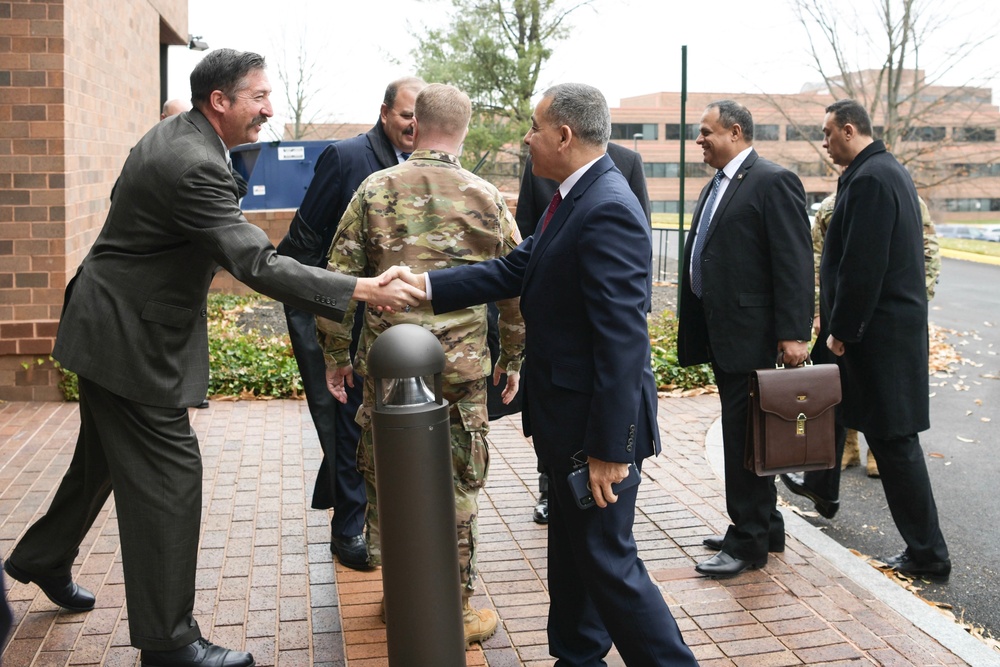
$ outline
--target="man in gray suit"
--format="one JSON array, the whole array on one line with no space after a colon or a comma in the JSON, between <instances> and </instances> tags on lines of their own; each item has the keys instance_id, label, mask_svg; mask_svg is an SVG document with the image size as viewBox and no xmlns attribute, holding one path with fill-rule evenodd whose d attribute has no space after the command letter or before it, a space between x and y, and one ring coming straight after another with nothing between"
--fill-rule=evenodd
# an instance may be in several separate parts
<instances>
[{"instance_id":1,"label":"man in gray suit","mask_svg":"<svg viewBox=\"0 0 1000 667\"><path fill-rule=\"evenodd\" d=\"M5 564L6 573L21 582L35 582L55 604L75 612L92 609L95 595L71 581L71 569L82 541L112 490L116 498L131 641L140 650L143 666L245 667L254 664L252 655L215 646L205 640L193 616L196 564L201 517L202 467L197 438L190 425L187 408L203 402L208 384L206 297L217 264L253 289L324 317L340 319L351 297L395 309L417 304L418 291L398 282L379 289L376 279L354 279L278 256L263 231L245 221L237 202L237 187L228 165L228 148L257 140L260 126L273 114L264 60L256 54L223 49L210 52L191 73L192 110L159 122L137 143L124 164L104 227L68 288L53 357L79 375L81 428L74 456L45 516L27 530Z\"/></svg>"}]
</instances>

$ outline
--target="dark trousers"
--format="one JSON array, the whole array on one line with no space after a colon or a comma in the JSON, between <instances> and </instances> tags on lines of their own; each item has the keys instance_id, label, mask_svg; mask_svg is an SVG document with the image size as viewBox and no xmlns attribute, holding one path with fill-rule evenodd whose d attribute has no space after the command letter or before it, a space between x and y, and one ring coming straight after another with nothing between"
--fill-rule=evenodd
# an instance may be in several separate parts
<instances>
[{"instance_id":1,"label":"dark trousers","mask_svg":"<svg viewBox=\"0 0 1000 667\"><path fill-rule=\"evenodd\" d=\"M784 545L784 525L782 516L776 508L776 490L773 476L760 477L745 468L745 460L748 408L749 374L728 374L713 363L713 367L721 401L721 418L723 433L725 481L727 510L732 522L724 538L723 551L735 558L757 562L766 560L770 545Z\"/></svg>"},{"instance_id":2,"label":"dark trousers","mask_svg":"<svg viewBox=\"0 0 1000 667\"><path fill-rule=\"evenodd\" d=\"M198 441L184 408L160 408L134 403L80 376L80 430L73 458L46 514L28 529L9 557L15 566L30 573L49 576L69 576L78 548L113 490L116 503L131 642L138 649L171 650L193 642L202 634L193 617L196 568L202 504L202 465Z\"/></svg>"},{"instance_id":3,"label":"dark trousers","mask_svg":"<svg viewBox=\"0 0 1000 667\"><path fill-rule=\"evenodd\" d=\"M638 486L618 494L618 501L602 509L595 506L581 511L576 505L566 477L570 469L568 458L565 466L549 467L548 577L550 598L548 629L549 649L559 667L595 667L606 664L603 659L614 643L628 667L682 667L697 664L659 590L650 578L637 552L633 529Z\"/></svg>"},{"instance_id":4,"label":"dark trousers","mask_svg":"<svg viewBox=\"0 0 1000 667\"><path fill-rule=\"evenodd\" d=\"M354 419L363 397L363 381L359 375L354 374L354 388L347 387L348 402L343 405L331 395L326 385L324 357L318 343L315 315L286 307L285 312L290 338L298 365L310 412L324 455L318 471L312 501L312 509L335 509L331 524L331 536L340 538L353 537L362 533L367 500L362 476L357 467L357 450L360 439L360 428ZM356 314L351 354L353 359L364 309L359 307Z\"/></svg>"},{"instance_id":5,"label":"dark trousers","mask_svg":"<svg viewBox=\"0 0 1000 667\"><path fill-rule=\"evenodd\" d=\"M841 422L839 405L836 409L836 417L834 430L835 444L835 465L830 469L811 471L804 473L804 484L827 500L838 500L841 475L841 462L845 448L847 429Z\"/></svg>"},{"instance_id":6,"label":"dark trousers","mask_svg":"<svg viewBox=\"0 0 1000 667\"><path fill-rule=\"evenodd\" d=\"M891 438L878 438L865 435L866 442L878 465L881 481L891 515L912 557L921 562L934 562L948 559L948 550L939 523L938 515L923 451L917 434ZM806 473L804 479L808 487L828 499L839 499L840 467L847 430L838 419L835 432L837 449L834 469Z\"/></svg>"}]
</instances>

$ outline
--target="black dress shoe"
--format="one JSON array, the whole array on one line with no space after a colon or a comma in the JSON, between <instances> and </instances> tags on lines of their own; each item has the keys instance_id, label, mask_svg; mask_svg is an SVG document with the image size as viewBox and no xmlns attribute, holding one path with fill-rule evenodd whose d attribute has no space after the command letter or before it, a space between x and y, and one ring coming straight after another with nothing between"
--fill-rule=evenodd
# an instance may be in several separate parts
<instances>
[{"instance_id":1,"label":"black dress shoe","mask_svg":"<svg viewBox=\"0 0 1000 667\"><path fill-rule=\"evenodd\" d=\"M196 406L196 408L201 409L205 409L209 407L209 401L206 397L201 403Z\"/></svg>"},{"instance_id":2,"label":"black dress shoe","mask_svg":"<svg viewBox=\"0 0 1000 667\"><path fill-rule=\"evenodd\" d=\"M712 578L726 578L735 576L749 569L756 569L766 565L767 559L765 558L761 561L747 561L735 558L721 550L720 552L711 558L698 564L695 568L697 572Z\"/></svg>"},{"instance_id":3,"label":"black dress shoe","mask_svg":"<svg viewBox=\"0 0 1000 667\"><path fill-rule=\"evenodd\" d=\"M907 549L899 554L883 560L892 569L901 574L916 578L921 578L938 583L947 583L950 577L951 565L950 560L926 562L918 562L911 557Z\"/></svg>"},{"instance_id":4,"label":"black dress shoe","mask_svg":"<svg viewBox=\"0 0 1000 667\"><path fill-rule=\"evenodd\" d=\"M724 541L724 536L711 536L703 539L703 545L711 550L720 551L722 550ZM773 542L769 542L769 546L768 551L772 553L782 553L785 549L783 540L780 544Z\"/></svg>"},{"instance_id":5,"label":"black dress shoe","mask_svg":"<svg viewBox=\"0 0 1000 667\"><path fill-rule=\"evenodd\" d=\"M233 651L213 644L202 638L200 638L190 644L181 648L168 651L153 651L145 650L141 651L141 667L252 667L256 664L250 653Z\"/></svg>"},{"instance_id":6,"label":"black dress shoe","mask_svg":"<svg viewBox=\"0 0 1000 667\"><path fill-rule=\"evenodd\" d=\"M50 601L67 610L77 612L82 612L92 610L96 601L93 593L73 582L71 576L48 576L31 574L15 566L12 562L8 560L4 562L4 571L14 579L22 583L33 583L37 585Z\"/></svg>"},{"instance_id":7,"label":"black dress shoe","mask_svg":"<svg viewBox=\"0 0 1000 667\"><path fill-rule=\"evenodd\" d=\"M793 493L807 498L812 501L817 512L822 516L828 519L832 519L836 514L839 509L839 500L831 500L823 497L819 494L805 486L804 481L804 476L800 473L789 473L780 475L783 484Z\"/></svg>"},{"instance_id":8,"label":"black dress shoe","mask_svg":"<svg viewBox=\"0 0 1000 667\"><path fill-rule=\"evenodd\" d=\"M362 535L345 538L331 537L331 551L343 565L349 568L362 571L369 571L375 569L369 564L367 544L365 539Z\"/></svg>"},{"instance_id":9,"label":"black dress shoe","mask_svg":"<svg viewBox=\"0 0 1000 667\"><path fill-rule=\"evenodd\" d=\"M532 517L534 522L538 524L547 524L549 521L549 513L548 492L542 492L539 496L537 503L533 511Z\"/></svg>"}]
</instances>

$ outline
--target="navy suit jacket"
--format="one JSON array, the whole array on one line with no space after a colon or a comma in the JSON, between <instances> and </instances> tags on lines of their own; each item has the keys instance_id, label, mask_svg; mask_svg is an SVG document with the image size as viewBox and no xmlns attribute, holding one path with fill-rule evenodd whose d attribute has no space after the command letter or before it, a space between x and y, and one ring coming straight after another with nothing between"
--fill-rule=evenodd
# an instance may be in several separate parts
<instances>
[{"instance_id":1,"label":"navy suit jacket","mask_svg":"<svg viewBox=\"0 0 1000 667\"><path fill-rule=\"evenodd\" d=\"M430 273L434 311L440 313L474 304L519 296L526 327L526 361L522 375L525 408L522 415L526 435L532 435L539 459L556 472L570 469L572 455L578 452L610 462L629 462L659 453L659 437L656 422L656 387L650 364L650 348L646 318L650 300L651 237L644 213L619 170L606 154L583 175L560 205L545 231L529 238L505 258Z\"/></svg>"},{"instance_id":2,"label":"navy suit jacket","mask_svg":"<svg viewBox=\"0 0 1000 667\"><path fill-rule=\"evenodd\" d=\"M365 134L332 144L324 150L317 161L313 178L302 202L291 223L288 234L277 247L279 254L290 256L307 265L326 267L329 248L341 218L361 182L373 173L398 164L398 159L394 148L379 122Z\"/></svg>"},{"instance_id":3,"label":"navy suit jacket","mask_svg":"<svg viewBox=\"0 0 1000 667\"><path fill-rule=\"evenodd\" d=\"M752 149L729 184L716 209L702 251L703 294L700 300L691 290L690 267L695 235L687 237L682 268L683 278L679 309L678 360L684 366L713 361L727 373L747 373L774 365L779 340L810 340L814 301L814 269L809 222L806 214L804 188L795 173L762 158ZM696 226L699 222L711 188L711 182L702 190L694 217Z\"/></svg>"}]
</instances>

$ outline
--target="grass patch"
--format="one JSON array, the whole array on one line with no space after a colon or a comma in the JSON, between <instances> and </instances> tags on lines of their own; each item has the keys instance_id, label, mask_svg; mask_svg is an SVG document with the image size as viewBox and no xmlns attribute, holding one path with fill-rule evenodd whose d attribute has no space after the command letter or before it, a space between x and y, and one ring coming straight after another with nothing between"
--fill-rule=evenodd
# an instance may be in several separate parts
<instances>
[{"instance_id":1,"label":"grass patch","mask_svg":"<svg viewBox=\"0 0 1000 667\"><path fill-rule=\"evenodd\" d=\"M1000 243L989 241L966 239L948 238L939 236L938 241L941 248L954 250L993 257L1000 257Z\"/></svg>"}]
</instances>

